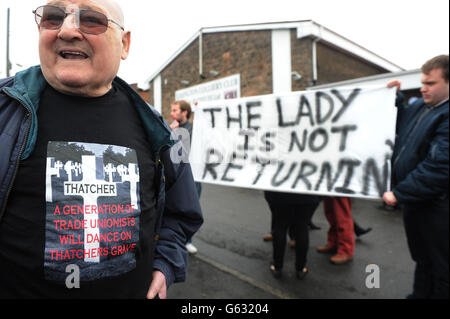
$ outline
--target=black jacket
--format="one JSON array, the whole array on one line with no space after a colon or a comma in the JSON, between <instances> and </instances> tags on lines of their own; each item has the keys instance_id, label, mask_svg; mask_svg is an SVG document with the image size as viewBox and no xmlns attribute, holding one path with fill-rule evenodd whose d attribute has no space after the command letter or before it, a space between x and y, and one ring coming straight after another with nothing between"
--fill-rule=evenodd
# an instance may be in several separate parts
<instances>
[{"instance_id":1,"label":"black jacket","mask_svg":"<svg viewBox=\"0 0 450 319\"><path fill-rule=\"evenodd\" d=\"M403 106L402 99L398 99L397 104L398 109L397 130L397 135L392 162L393 174L393 191L399 203L411 203L439 199L448 197L449 159L449 102L447 101L431 108L426 105L423 99L420 99L410 106Z\"/></svg>"},{"instance_id":2,"label":"black jacket","mask_svg":"<svg viewBox=\"0 0 450 319\"><path fill-rule=\"evenodd\" d=\"M174 163L170 157L170 150L174 143L170 136L170 129L159 113L145 103L133 89L120 79L116 77L113 83L120 87L130 96L140 115L157 163L160 183L159 189L154 190L158 193L157 208L158 220L154 235L157 240L154 267L164 273L168 284L185 280L188 254L185 245L187 238L191 237L199 228L203 221L200 205L191 170L190 165L185 163ZM21 161L27 158L34 149L37 133L37 119L36 111L39 106L40 94L47 84L42 74L40 67L36 66L19 73L14 77L0 80L0 222L6 208L8 197Z\"/></svg>"}]
</instances>

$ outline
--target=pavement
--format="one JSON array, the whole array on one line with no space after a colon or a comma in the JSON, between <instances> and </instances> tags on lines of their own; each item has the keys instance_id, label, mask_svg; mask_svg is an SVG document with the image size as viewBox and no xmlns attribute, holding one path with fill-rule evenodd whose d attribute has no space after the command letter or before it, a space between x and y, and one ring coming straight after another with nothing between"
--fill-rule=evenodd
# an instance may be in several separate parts
<instances>
[{"instance_id":1,"label":"pavement","mask_svg":"<svg viewBox=\"0 0 450 319\"><path fill-rule=\"evenodd\" d=\"M205 222L193 239L193 243L198 249L198 253L190 256L188 274L185 282L173 284L168 291L168 298L175 299L403 299L412 289L414 264L409 254L400 210L389 211L383 210L381 201L358 199L353 199L352 217L362 226L374 228L371 232L356 239L354 260L347 265L334 265L329 262L330 255L318 254L314 248L326 243L328 225L321 203L313 217L314 223L322 228L318 230L310 230L310 246L307 265L309 272L306 278L300 281L295 278L294 267L294 251L287 246L286 250L283 277L279 280L272 277L269 271L269 264L272 258L272 243L263 241L263 236L270 231L270 211L261 191L208 184L203 184L201 203Z\"/></svg>"}]
</instances>

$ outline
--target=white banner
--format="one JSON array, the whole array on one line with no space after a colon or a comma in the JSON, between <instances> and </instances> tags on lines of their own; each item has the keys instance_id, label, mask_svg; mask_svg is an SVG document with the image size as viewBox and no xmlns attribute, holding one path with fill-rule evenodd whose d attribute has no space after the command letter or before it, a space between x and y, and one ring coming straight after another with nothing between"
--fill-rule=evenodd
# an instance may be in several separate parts
<instances>
[{"instance_id":1,"label":"white banner","mask_svg":"<svg viewBox=\"0 0 450 319\"><path fill-rule=\"evenodd\" d=\"M395 89L377 88L330 89L317 91L296 92L284 95L270 95L199 103L196 109L190 158L195 181L240 187L288 192L371 198L380 198L385 190L389 188L390 174L390 161L393 149L396 122Z\"/></svg>"}]
</instances>

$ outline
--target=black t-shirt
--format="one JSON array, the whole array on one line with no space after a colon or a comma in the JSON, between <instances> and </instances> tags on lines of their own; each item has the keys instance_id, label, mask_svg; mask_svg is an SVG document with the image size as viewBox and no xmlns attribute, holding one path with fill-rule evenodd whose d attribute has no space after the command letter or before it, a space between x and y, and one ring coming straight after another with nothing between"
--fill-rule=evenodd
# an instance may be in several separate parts
<instances>
[{"instance_id":1,"label":"black t-shirt","mask_svg":"<svg viewBox=\"0 0 450 319\"><path fill-rule=\"evenodd\" d=\"M155 212L155 165L148 140L137 111L125 93L114 87L106 95L96 98L87 98L63 95L48 86L42 94L38 111L38 134L35 148L30 157L21 162L0 228L0 298L33 297L56 298L144 298L151 283L153 264Z\"/></svg>"}]
</instances>

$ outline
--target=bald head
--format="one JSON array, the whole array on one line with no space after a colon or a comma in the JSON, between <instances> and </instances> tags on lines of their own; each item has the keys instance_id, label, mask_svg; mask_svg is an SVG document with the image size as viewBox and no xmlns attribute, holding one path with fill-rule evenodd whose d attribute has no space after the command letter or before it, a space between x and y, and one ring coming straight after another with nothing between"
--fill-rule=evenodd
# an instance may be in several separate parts
<instances>
[{"instance_id":1,"label":"bald head","mask_svg":"<svg viewBox=\"0 0 450 319\"><path fill-rule=\"evenodd\" d=\"M97 0L96 2L104 3L104 6L110 10L109 13L111 18L120 24L124 27L124 17L122 9L118 3L116 1L112 0Z\"/></svg>"},{"instance_id":2,"label":"bald head","mask_svg":"<svg viewBox=\"0 0 450 319\"><path fill-rule=\"evenodd\" d=\"M42 71L47 82L55 89L65 94L86 96L91 97L104 95L112 88L112 82L117 75L121 61L127 58L130 46L130 31L123 31L118 25L123 25L123 11L115 0L53 0L47 4L63 7L65 11L72 14L66 17L58 28L49 28L39 27L39 52ZM80 17L80 10L87 9L97 11L102 13L115 23L109 23L102 33L93 33L85 32L76 19Z\"/></svg>"},{"instance_id":3,"label":"bald head","mask_svg":"<svg viewBox=\"0 0 450 319\"><path fill-rule=\"evenodd\" d=\"M116 1L112 0L51 0L46 4L60 6L77 5L81 8L86 7L96 7L102 11L111 19L118 23L124 28L124 15L121 7Z\"/></svg>"}]
</instances>

